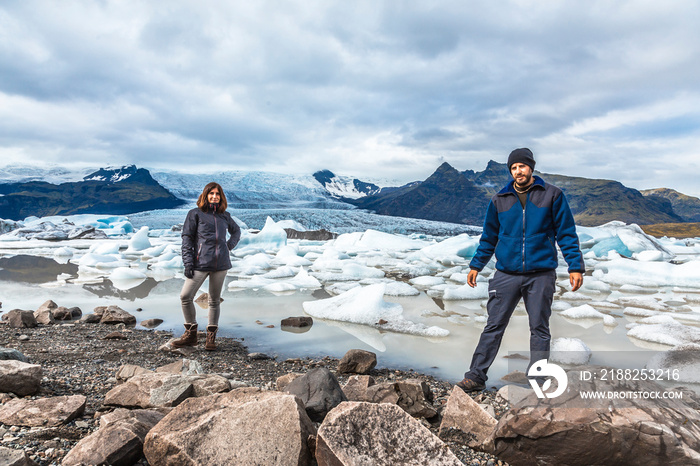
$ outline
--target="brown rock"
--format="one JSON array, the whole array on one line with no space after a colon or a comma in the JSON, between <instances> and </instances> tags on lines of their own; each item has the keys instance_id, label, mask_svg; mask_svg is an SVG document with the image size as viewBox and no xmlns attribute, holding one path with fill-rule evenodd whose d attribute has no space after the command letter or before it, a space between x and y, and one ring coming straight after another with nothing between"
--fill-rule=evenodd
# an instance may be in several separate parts
<instances>
[{"instance_id":1,"label":"brown rock","mask_svg":"<svg viewBox=\"0 0 700 466\"><path fill-rule=\"evenodd\" d=\"M51 310L51 314L55 320L63 321L68 320L72 320L72 312L67 308L63 306L55 308Z\"/></svg>"},{"instance_id":2,"label":"brown rock","mask_svg":"<svg viewBox=\"0 0 700 466\"><path fill-rule=\"evenodd\" d=\"M0 447L0 464L7 466L38 466L38 464L31 460L24 451L11 448Z\"/></svg>"},{"instance_id":3,"label":"brown rock","mask_svg":"<svg viewBox=\"0 0 700 466\"><path fill-rule=\"evenodd\" d=\"M116 379L120 382L124 382L128 380L137 375L144 374L153 373L149 370L136 365L128 364L126 365L122 365L118 370L116 375Z\"/></svg>"},{"instance_id":4,"label":"brown rock","mask_svg":"<svg viewBox=\"0 0 700 466\"><path fill-rule=\"evenodd\" d=\"M134 376L124 383L113 388L105 395L104 404L129 408L148 408L164 406L175 406L193 394L193 385L186 380L184 384L181 376L167 373L149 373Z\"/></svg>"},{"instance_id":5,"label":"brown rock","mask_svg":"<svg viewBox=\"0 0 700 466\"><path fill-rule=\"evenodd\" d=\"M376 404L360 402L344 402L330 412L319 429L317 438L316 459L319 466L370 465L442 465L461 466L462 464L443 442L433 434L424 426L399 407L391 404Z\"/></svg>"},{"instance_id":6,"label":"brown rock","mask_svg":"<svg viewBox=\"0 0 700 466\"><path fill-rule=\"evenodd\" d=\"M170 364L158 367L155 372L158 372L187 375L204 374L204 371L200 363L194 360L184 358Z\"/></svg>"},{"instance_id":7,"label":"brown rock","mask_svg":"<svg viewBox=\"0 0 700 466\"><path fill-rule=\"evenodd\" d=\"M228 393L189 399L174 409L150 431L145 440L144 453L151 466L172 465L219 464L302 465L310 464L312 457L307 440L316 433L297 397L273 391L262 391L256 388L241 388Z\"/></svg>"},{"instance_id":8,"label":"brown rock","mask_svg":"<svg viewBox=\"0 0 700 466\"><path fill-rule=\"evenodd\" d=\"M339 364L337 369L339 373L348 373L367 374L376 366L377 362L376 353L358 349L351 349L344 355Z\"/></svg>"},{"instance_id":9,"label":"brown rock","mask_svg":"<svg viewBox=\"0 0 700 466\"><path fill-rule=\"evenodd\" d=\"M300 316L296 317L289 317L281 320L281 327L292 327L296 328L309 327L313 325L313 318L308 316Z\"/></svg>"},{"instance_id":10,"label":"brown rock","mask_svg":"<svg viewBox=\"0 0 700 466\"><path fill-rule=\"evenodd\" d=\"M527 376L528 375L521 371L516 370L509 373L500 378L506 382L519 384L529 386L529 381Z\"/></svg>"},{"instance_id":11,"label":"brown rock","mask_svg":"<svg viewBox=\"0 0 700 466\"><path fill-rule=\"evenodd\" d=\"M128 465L133 464L142 456L143 442L147 433L165 416L157 411L143 410L132 410L119 409L100 418L100 430L82 439L66 456L62 462L63 466L77 466L85 464L97 464Z\"/></svg>"},{"instance_id":12,"label":"brown rock","mask_svg":"<svg viewBox=\"0 0 700 466\"><path fill-rule=\"evenodd\" d=\"M651 398L629 395L599 399L582 399L581 393L658 394L665 391L661 386L652 381L598 380L581 381L579 369L567 371L568 385L566 391L558 397L542 399L527 397L515 406L500 419L493 434L482 447L511 464L568 465L603 464L647 465L700 464L700 414L681 399L658 396ZM603 369L599 367L590 371Z\"/></svg>"},{"instance_id":13,"label":"brown rock","mask_svg":"<svg viewBox=\"0 0 700 466\"><path fill-rule=\"evenodd\" d=\"M353 375L348 378L348 381L342 389L349 401L363 401L368 402L372 400L368 395L368 388L376 384L374 378L368 375Z\"/></svg>"},{"instance_id":14,"label":"brown rock","mask_svg":"<svg viewBox=\"0 0 700 466\"><path fill-rule=\"evenodd\" d=\"M37 327L38 323L35 317L34 312L17 309L13 309L3 316L3 318L7 317L6 318L8 325L12 328L32 328Z\"/></svg>"},{"instance_id":15,"label":"brown rock","mask_svg":"<svg viewBox=\"0 0 700 466\"><path fill-rule=\"evenodd\" d=\"M161 319L153 318L155 319L148 319L141 322L140 325L146 328L152 329L157 327L161 325L164 321Z\"/></svg>"},{"instance_id":16,"label":"brown rock","mask_svg":"<svg viewBox=\"0 0 700 466\"><path fill-rule=\"evenodd\" d=\"M108 306L102 313L100 322L106 324L116 324L123 323L126 325L136 325L136 318L132 315L117 306Z\"/></svg>"},{"instance_id":17,"label":"brown rock","mask_svg":"<svg viewBox=\"0 0 700 466\"><path fill-rule=\"evenodd\" d=\"M404 381L400 381L396 383L399 395L398 406L405 410L409 414L413 416L422 417L429 419L437 415L437 411L432 407L433 394L428 384L418 379L409 379Z\"/></svg>"},{"instance_id":18,"label":"brown rock","mask_svg":"<svg viewBox=\"0 0 700 466\"><path fill-rule=\"evenodd\" d=\"M86 404L86 397L81 395L63 396L45 398L41 398L34 400L23 398L13 399L0 407L0 420L3 424L32 427L54 427L65 423L83 414Z\"/></svg>"},{"instance_id":19,"label":"brown rock","mask_svg":"<svg viewBox=\"0 0 700 466\"><path fill-rule=\"evenodd\" d=\"M23 396L35 394L39 391L42 375L42 369L40 365L31 364L16 360L2 360L0 363L0 392L9 393L13 393L19 396Z\"/></svg>"},{"instance_id":20,"label":"brown rock","mask_svg":"<svg viewBox=\"0 0 700 466\"><path fill-rule=\"evenodd\" d=\"M443 412L439 433L440 438L447 440L453 440L471 447L480 446L494 431L497 421L491 416L468 395L458 387L454 387Z\"/></svg>"},{"instance_id":21,"label":"brown rock","mask_svg":"<svg viewBox=\"0 0 700 466\"><path fill-rule=\"evenodd\" d=\"M284 391L287 386L294 380L299 377L305 375L301 373L289 373L284 375L277 378L276 382L277 390L280 391Z\"/></svg>"},{"instance_id":22,"label":"brown rock","mask_svg":"<svg viewBox=\"0 0 700 466\"><path fill-rule=\"evenodd\" d=\"M96 314L92 313L94 314L87 314L81 317L80 320L81 323L99 323L101 320L101 315Z\"/></svg>"},{"instance_id":23,"label":"brown rock","mask_svg":"<svg viewBox=\"0 0 700 466\"><path fill-rule=\"evenodd\" d=\"M370 386L367 389L367 399L366 401L374 403L381 403L398 404L399 398L400 398L397 383L386 382Z\"/></svg>"}]
</instances>

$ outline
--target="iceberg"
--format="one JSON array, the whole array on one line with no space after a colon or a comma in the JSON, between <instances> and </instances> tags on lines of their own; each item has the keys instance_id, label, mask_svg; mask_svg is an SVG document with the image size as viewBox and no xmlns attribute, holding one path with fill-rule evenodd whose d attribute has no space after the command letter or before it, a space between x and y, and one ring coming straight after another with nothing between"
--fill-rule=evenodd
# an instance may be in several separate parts
<instances>
[{"instance_id":1,"label":"iceberg","mask_svg":"<svg viewBox=\"0 0 700 466\"><path fill-rule=\"evenodd\" d=\"M262 230L257 233L251 233L247 231L242 231L242 236L236 248L240 249L251 247L266 250L277 250L287 244L287 234L285 230L275 222L272 218L268 216L265 224Z\"/></svg>"},{"instance_id":2,"label":"iceberg","mask_svg":"<svg viewBox=\"0 0 700 466\"><path fill-rule=\"evenodd\" d=\"M302 305L305 312L313 317L325 319L367 325L395 332L426 336L441 337L449 335L449 331L435 326L429 327L406 320L403 316L403 307L397 303L391 303L384 300L386 285L382 283L368 286L354 288L337 296L321 300L304 302Z\"/></svg>"},{"instance_id":3,"label":"iceberg","mask_svg":"<svg viewBox=\"0 0 700 466\"><path fill-rule=\"evenodd\" d=\"M148 237L149 227L144 226L136 233L135 233L129 241L128 244L127 252L136 252L144 250L153 247Z\"/></svg>"},{"instance_id":4,"label":"iceberg","mask_svg":"<svg viewBox=\"0 0 700 466\"><path fill-rule=\"evenodd\" d=\"M438 260L447 257L457 256L461 258L469 258L473 256L478 246L479 238L470 236L466 233L451 237L432 245L426 246L420 250L424 255L434 260Z\"/></svg>"},{"instance_id":5,"label":"iceberg","mask_svg":"<svg viewBox=\"0 0 700 466\"><path fill-rule=\"evenodd\" d=\"M695 289L700 289L700 261L695 260L681 264L674 264L666 262L643 262L622 258L600 263L596 268L606 272L601 280L614 285L634 285L646 287L660 287L665 286L674 287L685 287Z\"/></svg>"},{"instance_id":6,"label":"iceberg","mask_svg":"<svg viewBox=\"0 0 700 466\"><path fill-rule=\"evenodd\" d=\"M458 287L449 287L444 290L443 300L465 300L486 299L489 297L488 292L488 285L483 282L477 282L477 286L474 288L466 284Z\"/></svg>"},{"instance_id":7,"label":"iceberg","mask_svg":"<svg viewBox=\"0 0 700 466\"><path fill-rule=\"evenodd\" d=\"M577 338L557 338L552 341L550 348L550 361L556 363L572 365L583 365L589 362L592 353L589 347L581 340Z\"/></svg>"},{"instance_id":8,"label":"iceberg","mask_svg":"<svg viewBox=\"0 0 700 466\"><path fill-rule=\"evenodd\" d=\"M616 325L614 317L600 312L588 304L585 304L580 306L570 308L560 312L560 315L572 319L603 319L604 325Z\"/></svg>"}]
</instances>

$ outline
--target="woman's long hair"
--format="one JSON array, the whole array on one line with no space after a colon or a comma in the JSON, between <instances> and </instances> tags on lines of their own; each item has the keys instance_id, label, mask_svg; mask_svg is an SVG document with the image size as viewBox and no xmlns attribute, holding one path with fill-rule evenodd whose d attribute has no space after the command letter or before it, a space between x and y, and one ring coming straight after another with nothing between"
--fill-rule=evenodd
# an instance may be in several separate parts
<instances>
[{"instance_id":1,"label":"woman's long hair","mask_svg":"<svg viewBox=\"0 0 700 466\"><path fill-rule=\"evenodd\" d=\"M218 183L214 182L209 182L204 188L197 201L197 205L199 209L203 211L207 211L209 206L208 195L214 188L218 189L220 196L220 201L219 205L217 209L217 213L222 213L226 211L227 207L227 201L226 197L222 188Z\"/></svg>"}]
</instances>

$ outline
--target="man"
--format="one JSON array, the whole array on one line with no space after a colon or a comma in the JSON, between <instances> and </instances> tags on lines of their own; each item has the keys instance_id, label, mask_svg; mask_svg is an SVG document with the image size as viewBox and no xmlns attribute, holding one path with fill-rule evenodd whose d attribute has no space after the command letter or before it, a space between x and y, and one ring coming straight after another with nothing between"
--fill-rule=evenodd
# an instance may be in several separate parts
<instances>
[{"instance_id":1,"label":"man","mask_svg":"<svg viewBox=\"0 0 700 466\"><path fill-rule=\"evenodd\" d=\"M497 270L489 283L488 319L473 356L470 368L458 386L465 391L484 390L488 370L496 356L509 320L517 304L522 296L529 317L530 337L530 364L549 356L550 340L549 321L556 279L556 270L558 263L556 241L567 263L572 292L577 290L582 286L585 267L575 228L574 218L564 195L560 189L533 175L535 161L532 152L526 148L512 150L508 159L508 167L513 179L500 192L493 196L488 206L481 238L476 252L471 262L467 283L472 287L476 286L477 276L495 253Z\"/></svg>"}]
</instances>

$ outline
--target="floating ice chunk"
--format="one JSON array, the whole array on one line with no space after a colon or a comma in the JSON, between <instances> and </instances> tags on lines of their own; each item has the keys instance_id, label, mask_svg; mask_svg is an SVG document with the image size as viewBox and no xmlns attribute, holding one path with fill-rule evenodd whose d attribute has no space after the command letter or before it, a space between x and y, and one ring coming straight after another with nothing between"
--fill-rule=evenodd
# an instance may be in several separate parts
<instances>
[{"instance_id":1,"label":"floating ice chunk","mask_svg":"<svg viewBox=\"0 0 700 466\"><path fill-rule=\"evenodd\" d=\"M474 288L466 284L458 287L450 287L445 289L443 297L444 300L468 300L488 298L488 287L486 283L481 282Z\"/></svg>"},{"instance_id":2,"label":"floating ice chunk","mask_svg":"<svg viewBox=\"0 0 700 466\"><path fill-rule=\"evenodd\" d=\"M445 280L441 277L431 276L420 276L415 278L410 279L409 282L413 285L420 287L432 287L436 285L444 284Z\"/></svg>"},{"instance_id":3,"label":"floating ice chunk","mask_svg":"<svg viewBox=\"0 0 700 466\"><path fill-rule=\"evenodd\" d=\"M664 261L664 256L663 252L656 250L645 250L634 254L634 258L640 261L645 262Z\"/></svg>"},{"instance_id":4,"label":"floating ice chunk","mask_svg":"<svg viewBox=\"0 0 700 466\"><path fill-rule=\"evenodd\" d=\"M386 251L400 250L401 251L418 250L425 247L428 243L424 241L409 238L403 235L393 234L381 232L376 230L368 229L362 235L354 246L359 246L365 249L376 249Z\"/></svg>"},{"instance_id":5,"label":"floating ice chunk","mask_svg":"<svg viewBox=\"0 0 700 466\"><path fill-rule=\"evenodd\" d=\"M303 231L307 231L307 230L302 224L295 220L289 219L284 219L286 220L281 220L276 222L276 224L280 227L284 229L294 229L294 230L302 232Z\"/></svg>"},{"instance_id":6,"label":"floating ice chunk","mask_svg":"<svg viewBox=\"0 0 700 466\"><path fill-rule=\"evenodd\" d=\"M297 288L291 283L283 282L274 282L276 283L271 283L264 286L263 285L263 289L270 292L283 292L296 291Z\"/></svg>"},{"instance_id":7,"label":"floating ice chunk","mask_svg":"<svg viewBox=\"0 0 700 466\"><path fill-rule=\"evenodd\" d=\"M420 291L407 283L394 281L386 282L386 287L385 296L416 296L420 294Z\"/></svg>"},{"instance_id":8,"label":"floating ice chunk","mask_svg":"<svg viewBox=\"0 0 700 466\"><path fill-rule=\"evenodd\" d=\"M596 279L592 277L586 277L582 286L580 290L583 291L610 292L611 288L609 284L603 281Z\"/></svg>"},{"instance_id":9,"label":"floating ice chunk","mask_svg":"<svg viewBox=\"0 0 700 466\"><path fill-rule=\"evenodd\" d=\"M167 260L160 260L151 265L156 268L180 268L184 267L182 258L178 255Z\"/></svg>"},{"instance_id":10,"label":"floating ice chunk","mask_svg":"<svg viewBox=\"0 0 700 466\"><path fill-rule=\"evenodd\" d=\"M563 311L572 307L572 306L569 302L559 300L555 300L552 305L551 309L554 311Z\"/></svg>"},{"instance_id":11,"label":"floating ice chunk","mask_svg":"<svg viewBox=\"0 0 700 466\"><path fill-rule=\"evenodd\" d=\"M619 287L619 292L630 293L652 293L656 290L653 288L642 287L642 286L626 284Z\"/></svg>"},{"instance_id":12,"label":"floating ice chunk","mask_svg":"<svg viewBox=\"0 0 700 466\"><path fill-rule=\"evenodd\" d=\"M585 304L580 306L570 308L561 312L560 315L572 319L603 319L604 325L616 325L614 317L600 312L588 304Z\"/></svg>"},{"instance_id":13,"label":"floating ice chunk","mask_svg":"<svg viewBox=\"0 0 700 466\"><path fill-rule=\"evenodd\" d=\"M348 291L354 288L361 287L360 283L352 280L347 282L342 282L336 283L329 285L324 288L327 292L333 295L339 295Z\"/></svg>"},{"instance_id":14,"label":"floating ice chunk","mask_svg":"<svg viewBox=\"0 0 700 466\"><path fill-rule=\"evenodd\" d=\"M308 274L308 272L302 267L294 278L288 282L299 288L306 289L313 289L321 287L321 283L314 277Z\"/></svg>"},{"instance_id":15,"label":"floating ice chunk","mask_svg":"<svg viewBox=\"0 0 700 466\"><path fill-rule=\"evenodd\" d=\"M577 338L557 338L552 341L550 349L550 361L557 363L575 365L583 365L588 363L592 353L589 347L581 340Z\"/></svg>"},{"instance_id":16,"label":"floating ice chunk","mask_svg":"<svg viewBox=\"0 0 700 466\"><path fill-rule=\"evenodd\" d=\"M147 275L141 271L137 269L126 267L118 267L111 272L109 276L109 280L142 280L147 278Z\"/></svg>"},{"instance_id":17,"label":"floating ice chunk","mask_svg":"<svg viewBox=\"0 0 700 466\"><path fill-rule=\"evenodd\" d=\"M338 236L333 242L333 247L342 250L348 250L355 247L360 239L363 237L364 232L353 232L351 233L345 233Z\"/></svg>"},{"instance_id":18,"label":"floating ice chunk","mask_svg":"<svg viewBox=\"0 0 700 466\"><path fill-rule=\"evenodd\" d=\"M168 245L164 244L162 245L154 246L150 248L146 249L142 251L142 258L146 259L153 258L157 257L164 253L164 252L168 246Z\"/></svg>"},{"instance_id":19,"label":"floating ice chunk","mask_svg":"<svg viewBox=\"0 0 700 466\"><path fill-rule=\"evenodd\" d=\"M460 235L448 238L436 244L421 248L421 252L431 259L437 260L454 256L462 258L468 258L473 256L477 248L479 239L476 237L472 237L466 234L460 234Z\"/></svg>"},{"instance_id":20,"label":"floating ice chunk","mask_svg":"<svg viewBox=\"0 0 700 466\"><path fill-rule=\"evenodd\" d=\"M284 229L280 226L276 224L272 218L267 217L265 225L261 231L255 234L245 231L243 232L237 248L244 248L251 247L268 250L281 248L287 244L287 235Z\"/></svg>"},{"instance_id":21,"label":"floating ice chunk","mask_svg":"<svg viewBox=\"0 0 700 466\"><path fill-rule=\"evenodd\" d=\"M627 334L630 337L649 342L672 346L676 346L688 343L700 343L700 329L688 326L680 323L667 316L670 320L664 319L664 323L659 323L653 324L649 323L645 324L637 324L630 329ZM648 319L656 317L665 317L663 316L654 316Z\"/></svg>"},{"instance_id":22,"label":"floating ice chunk","mask_svg":"<svg viewBox=\"0 0 700 466\"><path fill-rule=\"evenodd\" d=\"M665 262L642 262L625 259L617 259L604 263L600 263L597 267L607 271L604 280L609 283L623 285L628 284L651 287L670 286L675 286L695 288L700 288L700 261L692 261L682 264L673 264Z\"/></svg>"},{"instance_id":23,"label":"floating ice chunk","mask_svg":"<svg viewBox=\"0 0 700 466\"><path fill-rule=\"evenodd\" d=\"M449 280L464 284L467 283L468 277L468 273L454 273L449 276Z\"/></svg>"},{"instance_id":24,"label":"floating ice chunk","mask_svg":"<svg viewBox=\"0 0 700 466\"><path fill-rule=\"evenodd\" d=\"M584 233L589 235L597 242L596 247L604 238L616 237L622 242L627 249L633 253L637 253L647 250L657 250L662 251L667 259L672 258L673 254L669 251L656 239L644 233L642 229L636 224L626 225L624 222L614 221L598 227L577 227L577 232L580 234Z\"/></svg>"},{"instance_id":25,"label":"floating ice chunk","mask_svg":"<svg viewBox=\"0 0 700 466\"><path fill-rule=\"evenodd\" d=\"M614 303L619 304L626 307L630 306L664 312L669 310L668 306L667 306L662 303L658 302L655 298L651 297L621 297L613 301Z\"/></svg>"},{"instance_id":26,"label":"floating ice chunk","mask_svg":"<svg viewBox=\"0 0 700 466\"><path fill-rule=\"evenodd\" d=\"M143 226L139 231L135 233L129 241L128 244L127 252L141 251L153 247L148 237L149 230L149 226Z\"/></svg>"},{"instance_id":27,"label":"floating ice chunk","mask_svg":"<svg viewBox=\"0 0 700 466\"><path fill-rule=\"evenodd\" d=\"M61 248L57 248L54 252L53 255L57 257L72 257L74 254L74 250L73 248L65 247L59 247Z\"/></svg>"},{"instance_id":28,"label":"floating ice chunk","mask_svg":"<svg viewBox=\"0 0 700 466\"><path fill-rule=\"evenodd\" d=\"M378 284L365 287L354 288L344 293L334 297L316 301L308 301L303 303L304 311L313 317L373 326L386 330L426 336L447 336L449 331L435 326L429 327L406 320L403 316L403 309L401 305L384 301L385 284Z\"/></svg>"},{"instance_id":29,"label":"floating ice chunk","mask_svg":"<svg viewBox=\"0 0 700 466\"><path fill-rule=\"evenodd\" d=\"M120 246L118 242L114 241L107 241L101 242L96 244L91 247L89 251L96 254L100 255L113 254L119 254Z\"/></svg>"},{"instance_id":30,"label":"floating ice chunk","mask_svg":"<svg viewBox=\"0 0 700 466\"><path fill-rule=\"evenodd\" d=\"M246 279L233 280L229 282L228 287L229 290L252 289L259 289L264 287L272 283L272 281L261 277L256 275Z\"/></svg>"},{"instance_id":31,"label":"floating ice chunk","mask_svg":"<svg viewBox=\"0 0 700 466\"><path fill-rule=\"evenodd\" d=\"M351 279L376 278L381 278L385 276L385 273L381 270L376 268L370 267L365 266L357 263L350 262L343 265L342 270L342 274L347 277Z\"/></svg>"},{"instance_id":32,"label":"floating ice chunk","mask_svg":"<svg viewBox=\"0 0 700 466\"><path fill-rule=\"evenodd\" d=\"M609 257L609 252L614 251L625 257L631 257L632 253L617 235L607 238L602 239L590 250L598 257Z\"/></svg>"},{"instance_id":33,"label":"floating ice chunk","mask_svg":"<svg viewBox=\"0 0 700 466\"><path fill-rule=\"evenodd\" d=\"M582 293L578 292L567 291L561 295L561 299L573 301L585 301L590 299L590 296L587 295Z\"/></svg>"},{"instance_id":34,"label":"floating ice chunk","mask_svg":"<svg viewBox=\"0 0 700 466\"><path fill-rule=\"evenodd\" d=\"M109 268L128 267L128 262L121 259L114 255L104 255L88 253L81 257L78 261L80 267Z\"/></svg>"},{"instance_id":35,"label":"floating ice chunk","mask_svg":"<svg viewBox=\"0 0 700 466\"><path fill-rule=\"evenodd\" d=\"M271 279L286 278L295 276L298 272L298 270L292 267L284 266L270 271L262 275L265 278Z\"/></svg>"},{"instance_id":36,"label":"floating ice chunk","mask_svg":"<svg viewBox=\"0 0 700 466\"><path fill-rule=\"evenodd\" d=\"M272 258L268 255L264 253L258 253L251 256L248 256L241 260L238 266L243 268L248 267L256 267L262 269L268 269L272 268L271 263Z\"/></svg>"}]
</instances>

